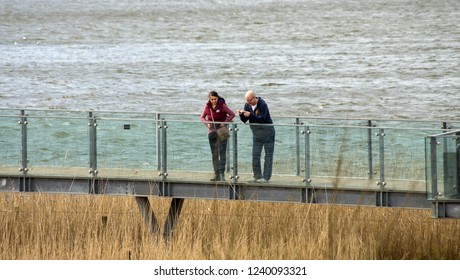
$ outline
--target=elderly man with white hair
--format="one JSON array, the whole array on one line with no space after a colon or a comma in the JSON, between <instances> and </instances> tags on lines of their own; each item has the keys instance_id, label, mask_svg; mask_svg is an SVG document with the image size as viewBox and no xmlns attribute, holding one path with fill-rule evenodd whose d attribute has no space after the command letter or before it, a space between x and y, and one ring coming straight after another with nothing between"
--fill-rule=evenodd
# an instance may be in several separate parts
<instances>
[{"instance_id":1,"label":"elderly man with white hair","mask_svg":"<svg viewBox=\"0 0 460 280\"><path fill-rule=\"evenodd\" d=\"M252 158L253 176L248 182L266 183L271 179L272 171L274 149L275 137L275 131L267 103L251 89L245 93L246 104L244 106L244 110L236 110L242 122L246 123L248 120L250 124L258 124L256 125L251 125L250 127L253 134L253 143ZM261 159L262 149L264 149L265 154L263 171L261 165Z\"/></svg>"}]
</instances>

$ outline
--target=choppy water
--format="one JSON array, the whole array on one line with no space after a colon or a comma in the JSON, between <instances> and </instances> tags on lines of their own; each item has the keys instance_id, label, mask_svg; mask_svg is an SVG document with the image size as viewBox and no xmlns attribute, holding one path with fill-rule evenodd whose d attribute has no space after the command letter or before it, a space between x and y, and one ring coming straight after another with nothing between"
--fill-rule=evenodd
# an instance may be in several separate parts
<instances>
[{"instance_id":1,"label":"choppy water","mask_svg":"<svg viewBox=\"0 0 460 280\"><path fill-rule=\"evenodd\" d=\"M360 0L252 1L240 0L230 1L64 0L0 0L0 107L49 108L175 112L200 113L210 89L219 91L234 109L243 107L245 90L252 88L268 102L274 115L303 115L337 117L452 119L460 120L460 0Z\"/></svg>"}]
</instances>

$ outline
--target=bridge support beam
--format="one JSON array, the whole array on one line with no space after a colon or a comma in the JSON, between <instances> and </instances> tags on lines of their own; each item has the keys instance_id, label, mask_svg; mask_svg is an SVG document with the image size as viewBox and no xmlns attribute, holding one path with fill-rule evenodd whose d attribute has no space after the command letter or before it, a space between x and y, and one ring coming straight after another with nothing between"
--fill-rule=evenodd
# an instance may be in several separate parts
<instances>
[{"instance_id":1,"label":"bridge support beam","mask_svg":"<svg viewBox=\"0 0 460 280\"><path fill-rule=\"evenodd\" d=\"M166 241L169 241L171 237L172 238L175 226L179 217L183 205L184 199L182 198L173 198L171 202L170 207L168 212L168 216L165 223L163 236Z\"/></svg>"},{"instance_id":2,"label":"bridge support beam","mask_svg":"<svg viewBox=\"0 0 460 280\"><path fill-rule=\"evenodd\" d=\"M167 217L164 226L163 233L163 237L165 241L169 241L173 236L174 228L176 225L183 205L184 199L182 198L172 198ZM153 234L159 234L160 230L159 224L154 212L149 201L148 197L141 197L139 196L135 198L145 223L150 229Z\"/></svg>"},{"instance_id":3,"label":"bridge support beam","mask_svg":"<svg viewBox=\"0 0 460 280\"><path fill-rule=\"evenodd\" d=\"M460 204L458 203L453 203L449 201L432 201L432 217L435 218L460 218Z\"/></svg>"},{"instance_id":4,"label":"bridge support beam","mask_svg":"<svg viewBox=\"0 0 460 280\"><path fill-rule=\"evenodd\" d=\"M389 205L389 193L385 191L380 191L376 192L376 206L384 207L388 207Z\"/></svg>"},{"instance_id":5,"label":"bridge support beam","mask_svg":"<svg viewBox=\"0 0 460 280\"><path fill-rule=\"evenodd\" d=\"M148 197L135 197L135 198L144 220L144 222L150 229L152 233L157 234L159 231L159 225L156 218L155 214L152 209Z\"/></svg>"}]
</instances>

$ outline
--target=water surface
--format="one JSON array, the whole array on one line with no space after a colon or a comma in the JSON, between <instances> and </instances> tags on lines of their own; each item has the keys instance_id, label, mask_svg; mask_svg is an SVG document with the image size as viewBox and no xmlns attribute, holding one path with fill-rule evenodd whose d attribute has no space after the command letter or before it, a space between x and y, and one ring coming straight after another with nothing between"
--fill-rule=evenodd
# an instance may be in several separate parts
<instances>
[{"instance_id":1,"label":"water surface","mask_svg":"<svg viewBox=\"0 0 460 280\"><path fill-rule=\"evenodd\" d=\"M115 110L199 113L204 105L209 90L217 90L235 110L243 107L245 91L252 88L268 102L273 114L279 116L294 115L342 118L391 118L459 120L460 58L460 0L349 0L223 1L63 0L0 0L0 108L62 108L72 110Z\"/></svg>"}]
</instances>

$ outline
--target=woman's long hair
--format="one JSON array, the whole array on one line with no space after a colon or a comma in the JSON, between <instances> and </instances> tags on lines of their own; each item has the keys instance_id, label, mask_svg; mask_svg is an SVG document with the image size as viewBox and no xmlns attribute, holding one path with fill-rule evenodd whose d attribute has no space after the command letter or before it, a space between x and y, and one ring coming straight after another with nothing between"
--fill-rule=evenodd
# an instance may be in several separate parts
<instances>
[{"instance_id":1,"label":"woman's long hair","mask_svg":"<svg viewBox=\"0 0 460 280\"><path fill-rule=\"evenodd\" d=\"M217 92L213 90L214 91L210 91L208 96L210 99L211 96L216 97L219 99L217 100L222 99Z\"/></svg>"}]
</instances>

